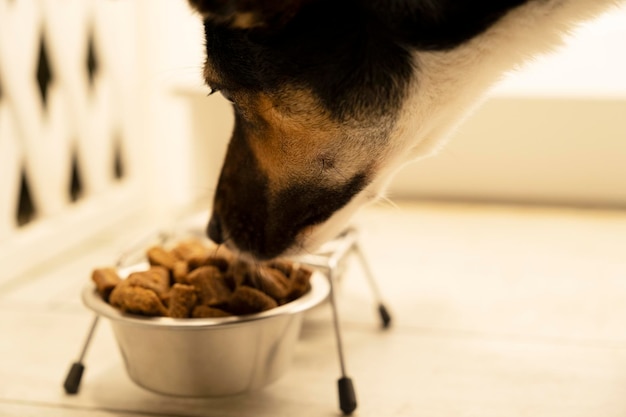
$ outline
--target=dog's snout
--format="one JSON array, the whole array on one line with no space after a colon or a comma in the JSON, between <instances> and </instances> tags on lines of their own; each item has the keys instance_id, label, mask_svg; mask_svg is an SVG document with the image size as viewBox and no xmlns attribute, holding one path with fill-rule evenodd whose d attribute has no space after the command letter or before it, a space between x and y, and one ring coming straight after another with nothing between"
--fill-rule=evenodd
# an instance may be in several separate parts
<instances>
[{"instance_id":1,"label":"dog's snout","mask_svg":"<svg viewBox=\"0 0 626 417\"><path fill-rule=\"evenodd\" d=\"M207 234L210 239L216 243L220 244L224 243L223 231L221 221L219 216L215 213L213 213L207 227Z\"/></svg>"}]
</instances>

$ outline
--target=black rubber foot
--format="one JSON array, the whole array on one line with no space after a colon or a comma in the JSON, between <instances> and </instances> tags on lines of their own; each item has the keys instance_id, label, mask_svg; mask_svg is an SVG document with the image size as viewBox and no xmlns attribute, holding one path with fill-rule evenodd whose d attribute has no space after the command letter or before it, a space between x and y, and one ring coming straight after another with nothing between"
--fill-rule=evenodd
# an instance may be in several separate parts
<instances>
[{"instance_id":1,"label":"black rubber foot","mask_svg":"<svg viewBox=\"0 0 626 417\"><path fill-rule=\"evenodd\" d=\"M68 373L63 386L67 394L76 394L79 390L80 385L84 369L84 365L80 362L76 362L72 364L72 365Z\"/></svg>"},{"instance_id":2,"label":"black rubber foot","mask_svg":"<svg viewBox=\"0 0 626 417\"><path fill-rule=\"evenodd\" d=\"M344 415L348 415L352 414L357 407L357 402L353 384L351 379L347 377L343 377L338 380L338 384L339 398L340 408Z\"/></svg>"},{"instance_id":3,"label":"black rubber foot","mask_svg":"<svg viewBox=\"0 0 626 417\"><path fill-rule=\"evenodd\" d=\"M379 312L382 322L383 328L385 328L386 329L390 327L392 319L391 316L385 306L381 303L378 307Z\"/></svg>"}]
</instances>

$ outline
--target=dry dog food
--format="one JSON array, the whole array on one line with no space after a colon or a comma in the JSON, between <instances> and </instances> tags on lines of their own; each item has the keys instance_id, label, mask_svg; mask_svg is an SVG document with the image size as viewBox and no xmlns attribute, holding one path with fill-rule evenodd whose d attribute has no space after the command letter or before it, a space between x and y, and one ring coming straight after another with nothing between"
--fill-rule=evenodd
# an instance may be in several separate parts
<instances>
[{"instance_id":1,"label":"dry dog food","mask_svg":"<svg viewBox=\"0 0 626 417\"><path fill-rule=\"evenodd\" d=\"M297 299L309 291L312 271L295 263L279 260L258 264L251 264L236 258L232 253L221 247L211 246L195 239L182 242L170 249L159 246L149 248L146 255L151 266L144 271L133 272L122 281L114 268L95 269L91 275L98 292L104 300L124 312L149 316L166 316L176 318L205 318L257 313L271 309Z\"/></svg>"}]
</instances>

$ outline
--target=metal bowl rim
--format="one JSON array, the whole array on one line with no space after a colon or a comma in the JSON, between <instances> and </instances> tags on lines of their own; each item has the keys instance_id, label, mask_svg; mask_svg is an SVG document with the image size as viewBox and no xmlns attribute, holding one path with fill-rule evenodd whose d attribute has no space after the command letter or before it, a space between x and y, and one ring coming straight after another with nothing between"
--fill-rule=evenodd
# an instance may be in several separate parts
<instances>
[{"instance_id":1,"label":"metal bowl rim","mask_svg":"<svg viewBox=\"0 0 626 417\"><path fill-rule=\"evenodd\" d=\"M82 293L82 300L84 305L99 315L114 321L130 325L149 327L164 327L174 330L196 330L214 328L221 328L245 324L278 316L298 314L314 307L323 302L330 295L330 284L327 278L318 271L314 271L311 277L311 288L307 293L295 300L264 312L254 314L224 317L220 318L191 318L147 317L124 313L104 301L97 292L94 282L90 282L84 286ZM129 273L145 267L146 263L142 263L118 270L121 276L125 276Z\"/></svg>"}]
</instances>

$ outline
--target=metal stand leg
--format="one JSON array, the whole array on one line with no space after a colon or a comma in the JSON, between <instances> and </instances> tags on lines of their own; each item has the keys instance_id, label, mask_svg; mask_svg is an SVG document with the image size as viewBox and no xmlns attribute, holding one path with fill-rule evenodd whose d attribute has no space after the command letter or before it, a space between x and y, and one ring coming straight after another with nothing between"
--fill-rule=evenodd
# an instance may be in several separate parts
<instances>
[{"instance_id":1,"label":"metal stand leg","mask_svg":"<svg viewBox=\"0 0 626 417\"><path fill-rule=\"evenodd\" d=\"M391 323L391 316L383 301L382 297L371 270L362 251L357 242L355 229L348 229L319 254L300 257L300 261L310 266L324 270L328 277L331 289L330 294L330 301L333 317L333 323L341 371L341 377L338 381L339 398L340 408L345 415L351 414L357 407L356 396L352 379L347 376L336 297L336 284L337 274L342 268L343 264L351 252L355 253L365 274L376 301L383 328L388 329Z\"/></svg>"},{"instance_id":2,"label":"metal stand leg","mask_svg":"<svg viewBox=\"0 0 626 417\"><path fill-rule=\"evenodd\" d=\"M376 301L383 328L386 329L390 327L391 323L391 316L383 301L381 293L371 270L361 249L356 240L353 245L353 249L358 258L367 279Z\"/></svg>"},{"instance_id":3,"label":"metal stand leg","mask_svg":"<svg viewBox=\"0 0 626 417\"><path fill-rule=\"evenodd\" d=\"M66 393L69 394L76 394L79 390L80 385L83 373L85 368L83 362L87 351L94 334L96 328L99 321L99 316L95 315L84 343L78 360L71 365L63 385Z\"/></svg>"},{"instance_id":4,"label":"metal stand leg","mask_svg":"<svg viewBox=\"0 0 626 417\"><path fill-rule=\"evenodd\" d=\"M328 278L330 283L330 300L333 316L333 321L339 359L341 372L341 377L338 381L338 392L340 408L345 415L351 415L357 407L357 401L352 379L347 376L340 328L340 324L338 316L338 310L336 302L334 277L331 269L329 268Z\"/></svg>"},{"instance_id":5,"label":"metal stand leg","mask_svg":"<svg viewBox=\"0 0 626 417\"><path fill-rule=\"evenodd\" d=\"M85 340L78 360L72 364L64 381L63 387L67 394L76 394L79 390L81 381L85 368L83 361L92 339L96 328L99 322L99 316L95 315L90 326L87 336ZM140 239L119 256L116 262L116 267L120 267L130 259L139 249L144 247L151 241L156 239L159 244L163 244L170 236L167 232L161 232L157 233L151 233L147 236L145 236Z\"/></svg>"}]
</instances>

